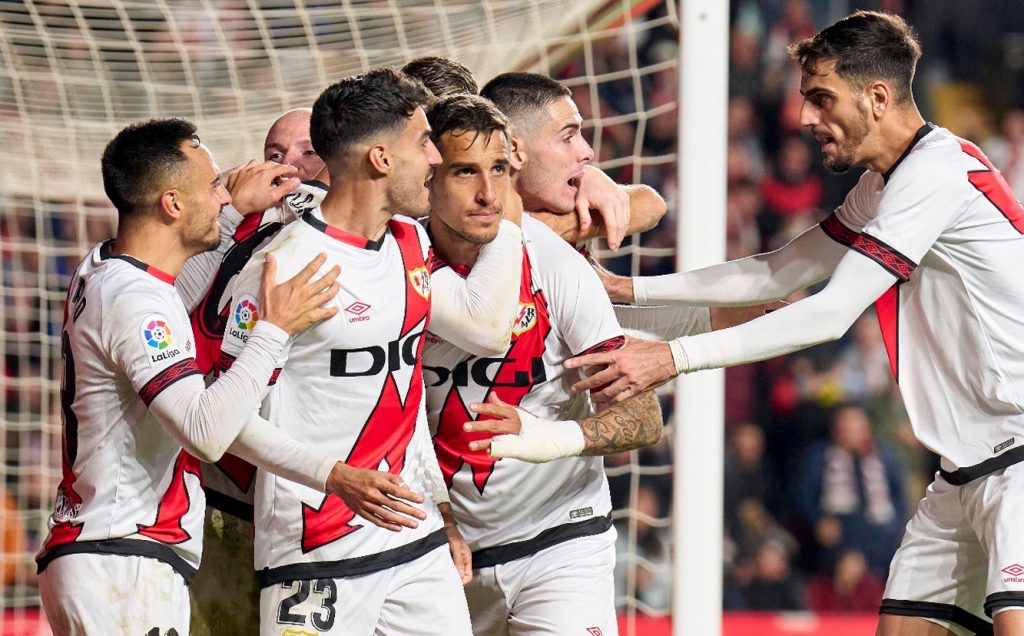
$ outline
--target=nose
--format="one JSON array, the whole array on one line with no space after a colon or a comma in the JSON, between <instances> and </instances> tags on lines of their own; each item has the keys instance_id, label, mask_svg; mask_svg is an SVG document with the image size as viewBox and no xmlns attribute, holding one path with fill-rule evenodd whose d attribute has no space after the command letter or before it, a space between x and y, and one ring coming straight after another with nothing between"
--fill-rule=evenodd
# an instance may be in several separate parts
<instances>
[{"instance_id":1,"label":"nose","mask_svg":"<svg viewBox=\"0 0 1024 636\"><path fill-rule=\"evenodd\" d=\"M581 133L577 137L580 146L578 160L582 164L589 164L594 158L594 153L593 149L583 136Z\"/></svg>"},{"instance_id":2,"label":"nose","mask_svg":"<svg viewBox=\"0 0 1024 636\"><path fill-rule=\"evenodd\" d=\"M799 122L802 127L812 127L820 122L820 113L818 108L808 101L804 100L801 106L800 113L800 120Z\"/></svg>"},{"instance_id":3,"label":"nose","mask_svg":"<svg viewBox=\"0 0 1024 636\"><path fill-rule=\"evenodd\" d=\"M489 175L484 175L481 180L480 186L477 191L476 202L482 206L489 206L493 204L496 198L496 195L493 182Z\"/></svg>"},{"instance_id":4,"label":"nose","mask_svg":"<svg viewBox=\"0 0 1024 636\"><path fill-rule=\"evenodd\" d=\"M434 167L441 164L442 160L441 156L433 141L428 139L427 144L427 154L428 162L431 167Z\"/></svg>"},{"instance_id":5,"label":"nose","mask_svg":"<svg viewBox=\"0 0 1024 636\"><path fill-rule=\"evenodd\" d=\"M228 205L232 202L232 198L230 193L224 185L221 185L219 188L220 195L219 200L222 206Z\"/></svg>"}]
</instances>

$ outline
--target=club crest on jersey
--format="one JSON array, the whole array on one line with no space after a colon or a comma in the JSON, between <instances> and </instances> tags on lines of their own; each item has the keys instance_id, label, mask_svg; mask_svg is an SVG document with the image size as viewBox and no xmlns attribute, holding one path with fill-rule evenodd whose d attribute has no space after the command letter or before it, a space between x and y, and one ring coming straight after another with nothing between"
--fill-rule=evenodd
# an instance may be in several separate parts
<instances>
[{"instance_id":1,"label":"club crest on jersey","mask_svg":"<svg viewBox=\"0 0 1024 636\"><path fill-rule=\"evenodd\" d=\"M152 365L174 358L182 354L180 347L175 340L170 327L162 316L157 315L148 317L142 321L140 332L148 356Z\"/></svg>"},{"instance_id":2,"label":"club crest on jersey","mask_svg":"<svg viewBox=\"0 0 1024 636\"><path fill-rule=\"evenodd\" d=\"M244 343L248 340L248 335L254 327L259 318L259 314L255 297L248 294L243 294L235 305L233 316L234 320L228 329L228 334Z\"/></svg>"},{"instance_id":3,"label":"club crest on jersey","mask_svg":"<svg viewBox=\"0 0 1024 636\"><path fill-rule=\"evenodd\" d=\"M520 302L518 316L512 330L514 335L518 336L528 331L536 325L538 313L535 304L531 303L524 303Z\"/></svg>"},{"instance_id":4,"label":"club crest on jersey","mask_svg":"<svg viewBox=\"0 0 1024 636\"><path fill-rule=\"evenodd\" d=\"M425 266L420 266L408 271L408 277L410 284L417 293L425 299L430 299L430 281L429 274Z\"/></svg>"}]
</instances>

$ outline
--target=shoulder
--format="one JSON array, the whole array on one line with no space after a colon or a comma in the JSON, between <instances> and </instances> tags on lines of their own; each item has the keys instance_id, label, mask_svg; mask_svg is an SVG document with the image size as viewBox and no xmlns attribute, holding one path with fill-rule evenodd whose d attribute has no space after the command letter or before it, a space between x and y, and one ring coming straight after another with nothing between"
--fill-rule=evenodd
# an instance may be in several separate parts
<instances>
[{"instance_id":1,"label":"shoulder","mask_svg":"<svg viewBox=\"0 0 1024 636\"><path fill-rule=\"evenodd\" d=\"M965 166L964 161L973 159L964 151L965 144L974 145L957 137L944 128L937 128L922 139L891 175L888 185L899 184L902 188L912 183L918 187L933 187L957 182L957 178L962 181ZM983 169L979 161L978 168Z\"/></svg>"},{"instance_id":2,"label":"shoulder","mask_svg":"<svg viewBox=\"0 0 1024 636\"><path fill-rule=\"evenodd\" d=\"M545 261L556 259L560 261L566 260L586 263L585 258L572 246L542 222L531 217L527 214L523 214L522 221L522 230L527 249L531 254L542 254Z\"/></svg>"}]
</instances>

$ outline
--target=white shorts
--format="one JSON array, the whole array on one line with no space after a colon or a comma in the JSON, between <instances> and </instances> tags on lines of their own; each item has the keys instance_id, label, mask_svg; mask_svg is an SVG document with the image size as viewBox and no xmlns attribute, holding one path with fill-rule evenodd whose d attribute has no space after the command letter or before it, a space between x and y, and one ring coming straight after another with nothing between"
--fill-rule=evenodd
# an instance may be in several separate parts
<instances>
[{"instance_id":1,"label":"white shorts","mask_svg":"<svg viewBox=\"0 0 1024 636\"><path fill-rule=\"evenodd\" d=\"M539 634L559 635L578 634L585 636L614 636L618 634L614 600L615 531L611 529L601 534L576 538L540 551L532 555L490 567L474 570L474 578L466 589L474 635L493 636Z\"/></svg>"},{"instance_id":2,"label":"white shorts","mask_svg":"<svg viewBox=\"0 0 1024 636\"><path fill-rule=\"evenodd\" d=\"M188 636L190 628L189 594L184 579L167 563L153 558L104 554L76 553L55 558L39 576L40 592L45 613L55 636L105 634L136 634L142 636Z\"/></svg>"},{"instance_id":3,"label":"white shorts","mask_svg":"<svg viewBox=\"0 0 1024 636\"><path fill-rule=\"evenodd\" d=\"M959 486L952 485L937 475L908 525L901 545L893 559L880 613L920 617L943 625L955 633L991 633L991 623L984 618L1003 609L1024 607L1024 463L1019 463Z\"/></svg>"},{"instance_id":4,"label":"white shorts","mask_svg":"<svg viewBox=\"0 0 1024 636\"><path fill-rule=\"evenodd\" d=\"M467 636L471 634L470 619L460 578L446 543L417 559L382 571L365 575L345 578L304 580L275 584L262 590L260 600L261 636L307 636L311 634L358 636L382 635L393 636L436 634Z\"/></svg>"}]
</instances>

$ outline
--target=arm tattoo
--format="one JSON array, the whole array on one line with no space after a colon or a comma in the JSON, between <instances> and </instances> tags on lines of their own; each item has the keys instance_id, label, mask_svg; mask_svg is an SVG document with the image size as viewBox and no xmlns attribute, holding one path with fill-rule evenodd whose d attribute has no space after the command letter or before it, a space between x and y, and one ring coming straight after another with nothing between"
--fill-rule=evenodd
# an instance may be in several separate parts
<instances>
[{"instance_id":1,"label":"arm tattoo","mask_svg":"<svg viewBox=\"0 0 1024 636\"><path fill-rule=\"evenodd\" d=\"M663 427L663 421L659 403L653 392L649 391L612 405L601 413L590 416L579 422L585 439L585 447L581 455L607 455L652 445L660 439Z\"/></svg>"}]
</instances>

